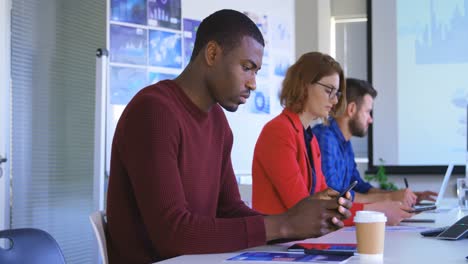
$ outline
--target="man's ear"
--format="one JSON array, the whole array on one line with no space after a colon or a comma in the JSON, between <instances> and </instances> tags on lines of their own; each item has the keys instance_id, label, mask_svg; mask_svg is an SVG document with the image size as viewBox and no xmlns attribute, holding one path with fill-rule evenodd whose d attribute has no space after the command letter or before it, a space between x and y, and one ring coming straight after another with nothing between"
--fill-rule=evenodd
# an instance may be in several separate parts
<instances>
[{"instance_id":1,"label":"man's ear","mask_svg":"<svg viewBox=\"0 0 468 264\"><path fill-rule=\"evenodd\" d=\"M214 41L210 41L206 44L205 49L204 57L206 62L209 66L212 66L217 58L220 54L221 53L221 49L219 45Z\"/></svg>"},{"instance_id":2,"label":"man's ear","mask_svg":"<svg viewBox=\"0 0 468 264\"><path fill-rule=\"evenodd\" d=\"M354 116L354 115L357 111L357 106L355 102L351 102L350 104L349 102L346 108L346 112L347 116L351 117Z\"/></svg>"}]
</instances>

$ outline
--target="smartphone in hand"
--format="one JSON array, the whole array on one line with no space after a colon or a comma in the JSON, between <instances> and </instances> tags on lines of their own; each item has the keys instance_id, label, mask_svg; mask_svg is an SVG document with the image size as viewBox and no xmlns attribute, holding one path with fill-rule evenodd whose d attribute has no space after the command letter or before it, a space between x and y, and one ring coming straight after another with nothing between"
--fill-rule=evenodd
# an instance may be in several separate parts
<instances>
[{"instance_id":1,"label":"smartphone in hand","mask_svg":"<svg viewBox=\"0 0 468 264\"><path fill-rule=\"evenodd\" d=\"M412 210L408 212L412 213L416 213L432 210L434 210L438 207L435 205L425 205L423 206L419 205L420 206L416 205L417 206L413 206Z\"/></svg>"},{"instance_id":2,"label":"smartphone in hand","mask_svg":"<svg viewBox=\"0 0 468 264\"><path fill-rule=\"evenodd\" d=\"M339 200L339 197L347 198L346 197L346 193L353 189L357 184L359 182L356 180L354 181L342 192L340 194L338 198Z\"/></svg>"}]
</instances>

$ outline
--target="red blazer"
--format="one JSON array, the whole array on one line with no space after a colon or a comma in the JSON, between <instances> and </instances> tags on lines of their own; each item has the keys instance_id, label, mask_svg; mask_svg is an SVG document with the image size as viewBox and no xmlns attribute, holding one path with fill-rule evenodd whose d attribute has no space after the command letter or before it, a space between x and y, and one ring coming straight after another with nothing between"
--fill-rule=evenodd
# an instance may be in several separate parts
<instances>
[{"instance_id":1,"label":"red blazer","mask_svg":"<svg viewBox=\"0 0 468 264\"><path fill-rule=\"evenodd\" d=\"M252 194L252 204L254 209L266 214L275 214L282 213L286 211L298 202L309 195L312 187L311 169L304 140L303 126L297 114L285 109L276 117L266 124L261 133L257 141L254 152L252 175L253 179ZM318 143L315 137L311 141L311 145L316 176L316 181L314 193L322 191L328 187L321 168L321 155ZM354 203L352 211L362 210L363 205ZM348 219L344 223L352 225L352 219Z\"/></svg>"}]
</instances>

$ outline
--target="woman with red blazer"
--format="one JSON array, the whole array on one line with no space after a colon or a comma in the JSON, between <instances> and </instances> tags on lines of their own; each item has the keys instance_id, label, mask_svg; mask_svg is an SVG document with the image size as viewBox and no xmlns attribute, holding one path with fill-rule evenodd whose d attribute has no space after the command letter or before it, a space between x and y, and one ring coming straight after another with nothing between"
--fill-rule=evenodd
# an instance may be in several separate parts
<instances>
[{"instance_id":1,"label":"woman with red blazer","mask_svg":"<svg viewBox=\"0 0 468 264\"><path fill-rule=\"evenodd\" d=\"M310 195L319 199L336 199L338 193L327 186L321 167L321 161L319 145L311 130L311 123L318 119L326 120L331 111L335 115L342 112L346 104L344 95L346 91L344 75L340 64L328 55L317 52L312 52L303 55L297 62L288 69L280 96L281 103L285 108L282 113L266 124L259 137L255 147L252 172L253 180L252 204L254 209L266 214L274 214L283 213L305 197ZM372 204L365 204L354 203L351 211L354 215L356 211L363 209L381 211L387 214L388 224L397 224L402 220L401 213L403 205L396 202L381 202ZM353 217L343 221L347 225L352 225ZM410 217L412 214L404 212L406 217Z\"/></svg>"}]
</instances>

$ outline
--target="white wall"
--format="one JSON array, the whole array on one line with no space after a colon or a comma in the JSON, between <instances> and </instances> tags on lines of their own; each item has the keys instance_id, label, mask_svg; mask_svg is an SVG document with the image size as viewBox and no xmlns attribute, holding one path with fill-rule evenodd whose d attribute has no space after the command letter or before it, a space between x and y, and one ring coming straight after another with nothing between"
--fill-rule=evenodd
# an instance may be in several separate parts
<instances>
[{"instance_id":1,"label":"white wall","mask_svg":"<svg viewBox=\"0 0 468 264\"><path fill-rule=\"evenodd\" d=\"M295 0L295 10L296 54L296 58L299 58L304 53L312 51L318 51L326 53L330 53L330 42L331 38L330 31L330 21L331 15L338 18L345 17L361 17L366 15L366 0Z\"/></svg>"},{"instance_id":2,"label":"white wall","mask_svg":"<svg viewBox=\"0 0 468 264\"><path fill-rule=\"evenodd\" d=\"M318 51L326 53L330 53L330 1L326 0L296 0L295 13L296 51L296 60L303 54L312 51Z\"/></svg>"},{"instance_id":3,"label":"white wall","mask_svg":"<svg viewBox=\"0 0 468 264\"><path fill-rule=\"evenodd\" d=\"M336 18L346 18L359 17L366 16L366 9L367 11L366 4L366 0L331 0L331 15L335 17Z\"/></svg>"},{"instance_id":4,"label":"white wall","mask_svg":"<svg viewBox=\"0 0 468 264\"><path fill-rule=\"evenodd\" d=\"M182 3L182 9L183 17L188 18L203 18L216 11L222 9L234 9L242 12L245 11L255 12L259 14L265 14L282 17L287 16L291 11L293 13L294 1L289 0L285 1L279 0L260 0L254 1L244 0L230 1L208 0L199 1L183 0Z\"/></svg>"}]
</instances>

